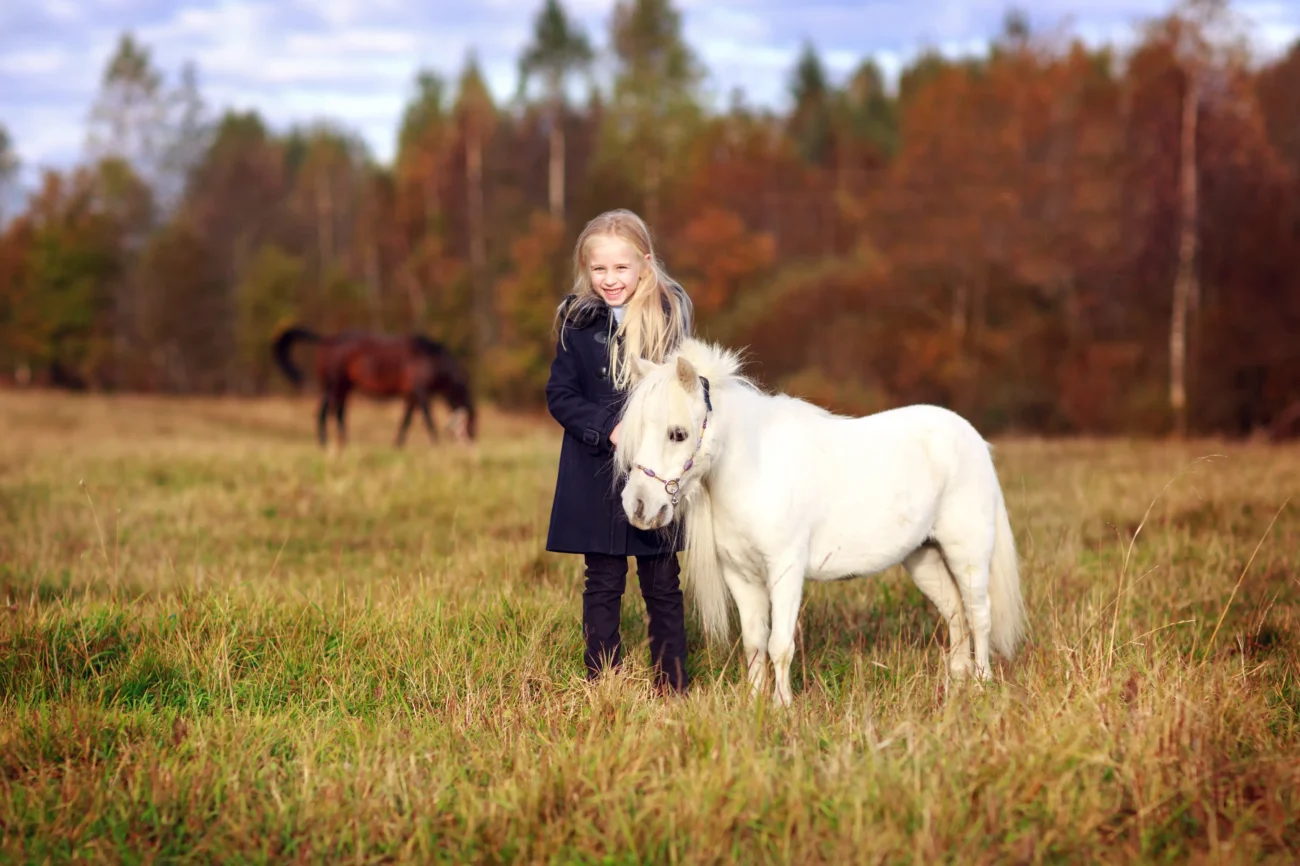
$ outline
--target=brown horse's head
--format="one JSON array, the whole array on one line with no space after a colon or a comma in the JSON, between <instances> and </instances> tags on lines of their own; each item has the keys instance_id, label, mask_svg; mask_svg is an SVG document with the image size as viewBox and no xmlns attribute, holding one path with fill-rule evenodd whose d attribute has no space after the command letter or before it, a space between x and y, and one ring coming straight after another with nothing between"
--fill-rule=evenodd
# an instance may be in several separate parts
<instances>
[{"instance_id":1,"label":"brown horse's head","mask_svg":"<svg viewBox=\"0 0 1300 866\"><path fill-rule=\"evenodd\" d=\"M476 437L476 417L475 410L472 404L467 402L464 406L454 406L449 424L454 436L459 439L473 441Z\"/></svg>"},{"instance_id":2,"label":"brown horse's head","mask_svg":"<svg viewBox=\"0 0 1300 866\"><path fill-rule=\"evenodd\" d=\"M428 393L442 396L452 411L451 427L454 436L462 439L475 440L477 429L476 412L468 375L462 365L442 344L421 335L415 335L412 341L417 351L433 362L431 380L427 386Z\"/></svg>"}]
</instances>

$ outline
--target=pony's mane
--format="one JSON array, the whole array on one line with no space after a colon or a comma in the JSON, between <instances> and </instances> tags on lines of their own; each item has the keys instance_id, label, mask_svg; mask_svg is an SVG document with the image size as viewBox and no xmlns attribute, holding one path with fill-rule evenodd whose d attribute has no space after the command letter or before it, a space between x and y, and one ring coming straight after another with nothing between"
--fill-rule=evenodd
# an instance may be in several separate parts
<instances>
[{"instance_id":1,"label":"pony's mane","mask_svg":"<svg viewBox=\"0 0 1300 866\"><path fill-rule=\"evenodd\" d=\"M799 411L823 417L836 415L822 406L783 392L763 390L743 372L744 357L740 352L695 339L684 341L680 351L668 360L674 364L678 353L687 358L702 376L708 379L712 388L733 384L740 385L753 392L761 394L771 400L778 401Z\"/></svg>"},{"instance_id":2,"label":"pony's mane","mask_svg":"<svg viewBox=\"0 0 1300 866\"><path fill-rule=\"evenodd\" d=\"M743 373L743 357L740 352L694 338L687 338L681 345L667 360L670 364L675 364L678 356L686 358L696 369L699 374L709 380L712 387L720 387L730 384L740 384L750 388L757 389L756 385Z\"/></svg>"}]
</instances>

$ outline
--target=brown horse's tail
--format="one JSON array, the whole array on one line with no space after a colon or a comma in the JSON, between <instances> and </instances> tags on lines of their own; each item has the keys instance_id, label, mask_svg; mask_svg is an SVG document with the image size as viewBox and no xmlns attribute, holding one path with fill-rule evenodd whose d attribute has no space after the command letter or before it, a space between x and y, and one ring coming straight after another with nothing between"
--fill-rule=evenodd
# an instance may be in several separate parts
<instances>
[{"instance_id":1,"label":"brown horse's tail","mask_svg":"<svg viewBox=\"0 0 1300 866\"><path fill-rule=\"evenodd\" d=\"M302 382L302 374L294 364L290 353L294 343L300 340L311 342L320 342L320 335L306 328L298 326L291 326L283 331L273 343L272 348L273 357L281 370L294 386L299 386Z\"/></svg>"}]
</instances>

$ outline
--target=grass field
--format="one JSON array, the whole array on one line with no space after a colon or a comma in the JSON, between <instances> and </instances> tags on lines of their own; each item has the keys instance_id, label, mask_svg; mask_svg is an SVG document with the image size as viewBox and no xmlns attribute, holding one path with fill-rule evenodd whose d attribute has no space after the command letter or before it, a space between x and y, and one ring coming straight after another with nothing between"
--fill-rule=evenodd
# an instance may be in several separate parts
<instances>
[{"instance_id":1,"label":"grass field","mask_svg":"<svg viewBox=\"0 0 1300 866\"><path fill-rule=\"evenodd\" d=\"M623 610L630 669L593 687L582 681L579 560L542 551L560 437L551 423L487 414L479 447L431 446L417 424L403 453L390 448L398 407L357 405L349 450L332 458L315 447L308 401L165 400L0 393L0 859L10 862L328 861L682 863L1294 862L1300 850L1300 501L1300 449L1292 445L999 441L996 455L1020 549L1032 630L1026 650L985 689L945 687L938 616L899 568L873 579L809 587L794 671L795 705L787 711L749 699L731 648L691 645L692 693L679 701L650 695L642 602L632 579Z\"/></svg>"}]
</instances>

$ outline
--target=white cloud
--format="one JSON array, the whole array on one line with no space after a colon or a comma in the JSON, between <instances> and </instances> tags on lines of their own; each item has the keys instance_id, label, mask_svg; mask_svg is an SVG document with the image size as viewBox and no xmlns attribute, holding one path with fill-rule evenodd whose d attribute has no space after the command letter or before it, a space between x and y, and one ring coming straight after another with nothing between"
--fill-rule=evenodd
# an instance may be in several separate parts
<instances>
[{"instance_id":1,"label":"white cloud","mask_svg":"<svg viewBox=\"0 0 1300 866\"><path fill-rule=\"evenodd\" d=\"M72 59L69 53L59 48L49 47L36 49L16 51L0 55L0 73L20 77L48 75L65 69Z\"/></svg>"}]
</instances>

